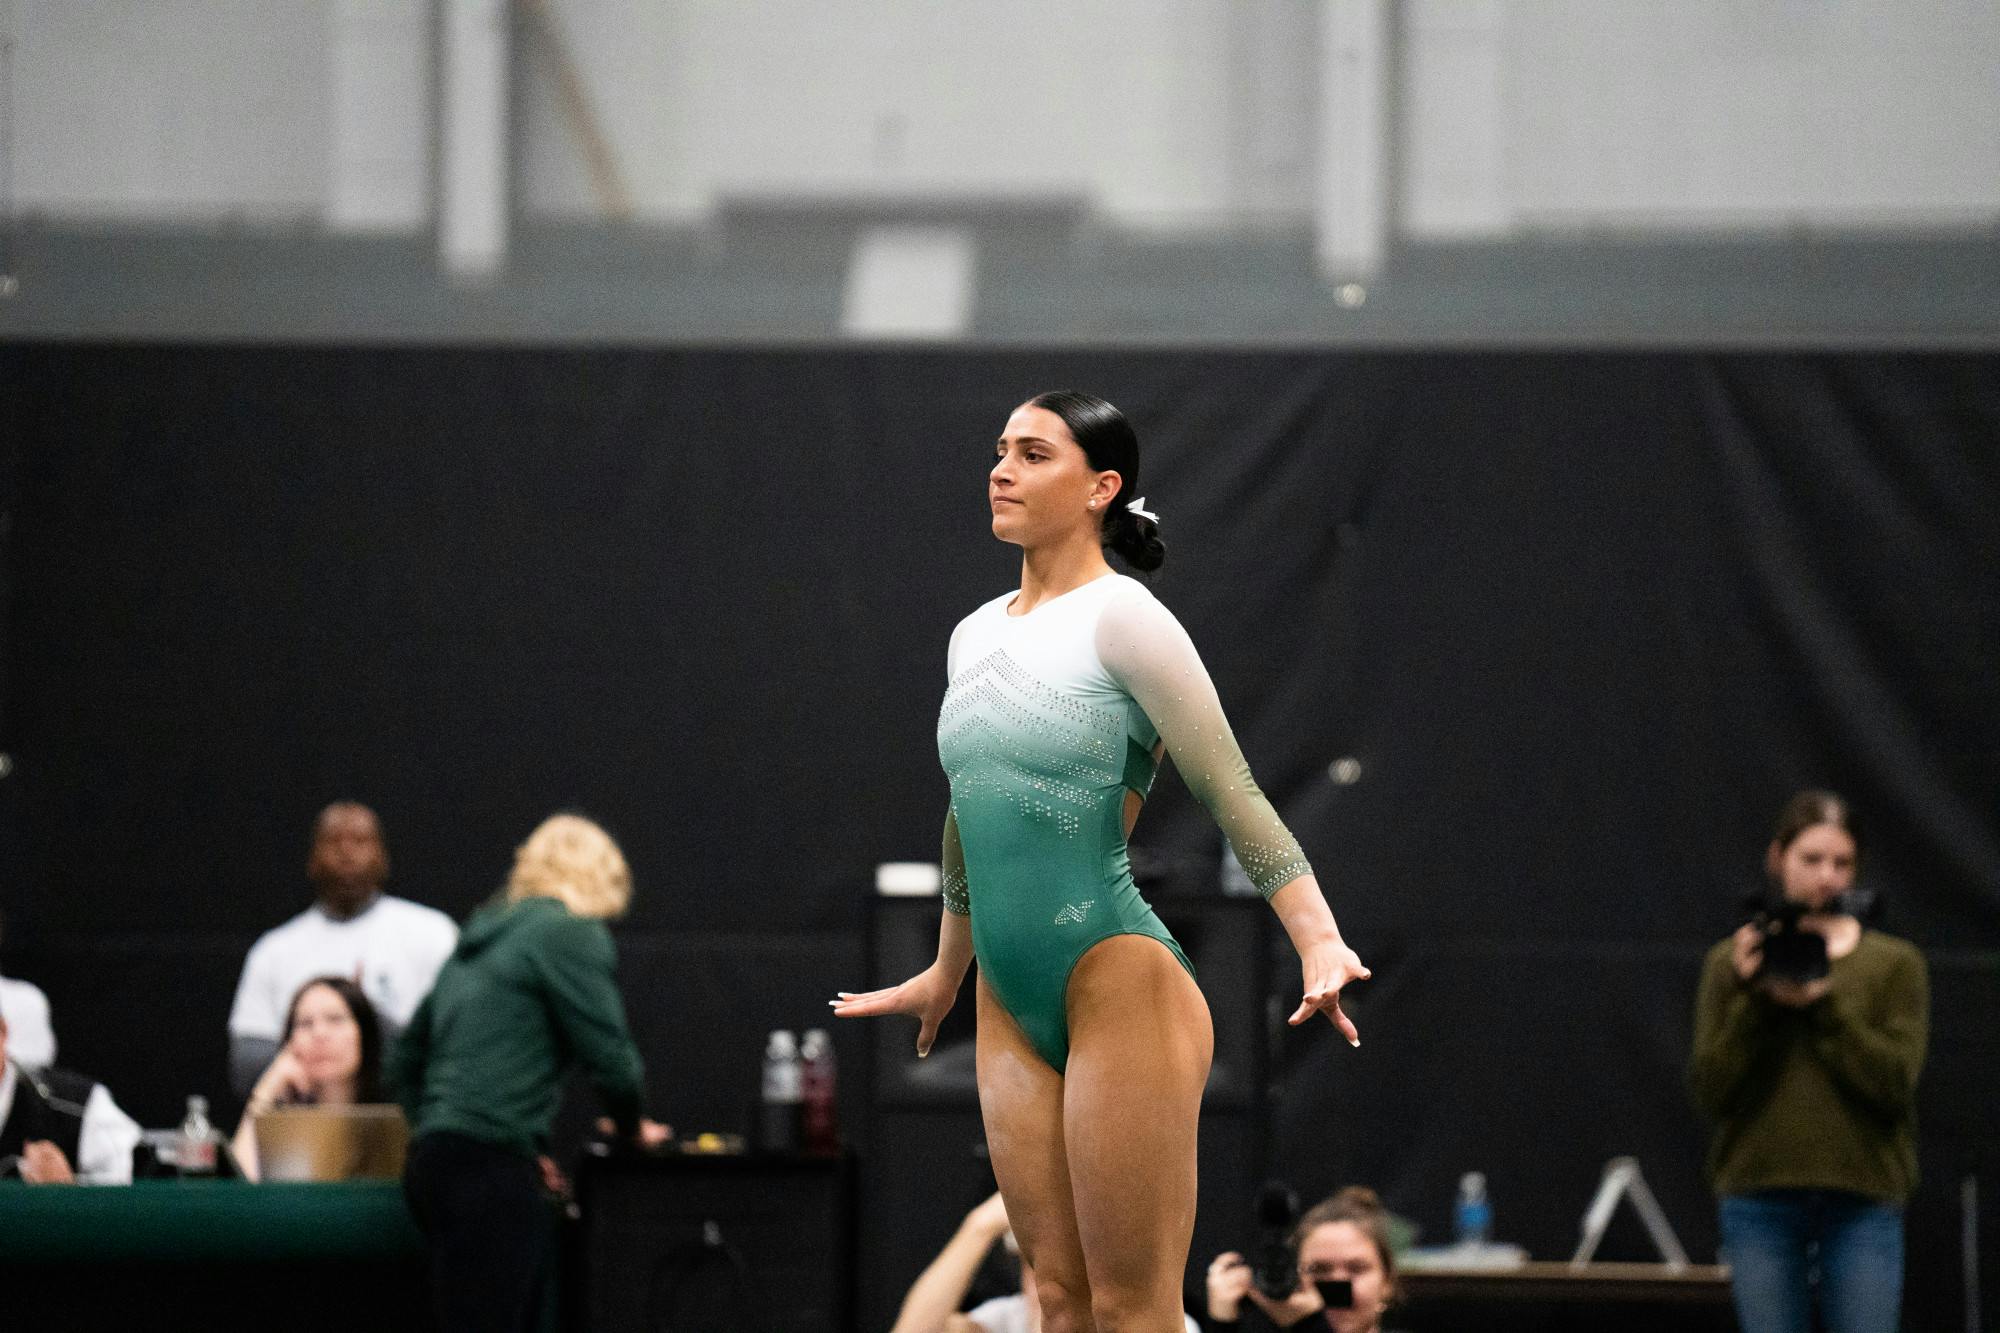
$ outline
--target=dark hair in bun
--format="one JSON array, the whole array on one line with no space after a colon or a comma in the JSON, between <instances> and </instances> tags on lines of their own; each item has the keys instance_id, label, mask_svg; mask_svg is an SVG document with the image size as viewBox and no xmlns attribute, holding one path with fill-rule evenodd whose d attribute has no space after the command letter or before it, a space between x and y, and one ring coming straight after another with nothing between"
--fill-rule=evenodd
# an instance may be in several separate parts
<instances>
[{"instance_id":1,"label":"dark hair in bun","mask_svg":"<svg viewBox=\"0 0 2000 1333\"><path fill-rule=\"evenodd\" d=\"M1334 1223L1345 1223L1355 1226L1376 1249L1378 1262L1391 1289L1391 1304L1395 1301L1397 1274L1396 1263L1389 1230L1387 1209L1375 1191L1365 1186L1350 1185L1308 1210L1299 1220L1293 1232L1293 1242L1300 1245L1318 1227Z\"/></svg>"},{"instance_id":2,"label":"dark hair in bun","mask_svg":"<svg viewBox=\"0 0 2000 1333\"><path fill-rule=\"evenodd\" d=\"M1167 552L1156 522L1130 512L1127 503L1138 498L1139 445L1133 428L1122 412L1108 401L1080 391L1064 389L1041 393L1030 399L1027 405L1049 411L1061 418L1095 470L1119 472L1122 486L1111 500L1103 520L1103 544L1136 571L1149 572L1160 568Z\"/></svg>"}]
</instances>

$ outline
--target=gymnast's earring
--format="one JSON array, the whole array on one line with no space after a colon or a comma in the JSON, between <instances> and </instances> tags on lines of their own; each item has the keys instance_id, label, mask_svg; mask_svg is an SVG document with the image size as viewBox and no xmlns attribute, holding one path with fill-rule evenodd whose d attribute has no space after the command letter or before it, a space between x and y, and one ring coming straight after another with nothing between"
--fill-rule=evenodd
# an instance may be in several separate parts
<instances>
[{"instance_id":1,"label":"gymnast's earring","mask_svg":"<svg viewBox=\"0 0 2000 1333\"><path fill-rule=\"evenodd\" d=\"M1093 499L1087 502L1087 508L1094 510L1097 506L1097 501Z\"/></svg>"}]
</instances>

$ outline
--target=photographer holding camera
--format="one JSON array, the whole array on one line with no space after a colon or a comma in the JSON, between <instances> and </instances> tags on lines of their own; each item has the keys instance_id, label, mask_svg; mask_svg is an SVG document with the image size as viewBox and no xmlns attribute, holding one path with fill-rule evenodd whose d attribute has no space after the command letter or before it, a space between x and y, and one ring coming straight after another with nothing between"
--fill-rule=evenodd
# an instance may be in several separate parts
<instances>
[{"instance_id":1,"label":"photographer holding camera","mask_svg":"<svg viewBox=\"0 0 2000 1333\"><path fill-rule=\"evenodd\" d=\"M1297 1204L1289 1190L1268 1185L1257 1209L1265 1235L1253 1262L1233 1250L1218 1256L1207 1269L1205 1329L1212 1333L1263 1326L1279 1329L1332 1329L1340 1333L1381 1333L1383 1314L1397 1297L1397 1282L1386 1209L1372 1189L1347 1186L1291 1223ZM1246 1300L1258 1313L1245 1312Z\"/></svg>"},{"instance_id":2,"label":"photographer holding camera","mask_svg":"<svg viewBox=\"0 0 2000 1333\"><path fill-rule=\"evenodd\" d=\"M1782 810L1765 861L1772 892L1752 919L1709 951L1701 980L1688 1082L1696 1104L1716 1125L1708 1163L1738 1318L1747 1333L1807 1333L1815 1287L1828 1333L1890 1333L1898 1326L1903 1272L1903 1206L1917 1181L1913 1101L1928 1042L1928 978L1922 955L1909 942L1864 927L1853 887L1861 847L1847 803L1832 792L1809 790L1796 794Z\"/></svg>"}]
</instances>

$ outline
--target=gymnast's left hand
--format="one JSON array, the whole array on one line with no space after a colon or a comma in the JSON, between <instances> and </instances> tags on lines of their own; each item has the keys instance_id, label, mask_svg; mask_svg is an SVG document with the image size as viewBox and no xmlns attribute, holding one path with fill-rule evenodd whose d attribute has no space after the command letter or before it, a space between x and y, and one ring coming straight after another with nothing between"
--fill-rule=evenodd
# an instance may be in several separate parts
<instances>
[{"instance_id":1,"label":"gymnast's left hand","mask_svg":"<svg viewBox=\"0 0 2000 1333\"><path fill-rule=\"evenodd\" d=\"M1287 1021L1294 1026L1304 1023L1316 1012L1323 1013L1343 1034L1352 1046L1359 1046L1358 1031L1341 1007L1340 992L1348 982L1367 979L1373 974L1343 941L1336 937L1313 943L1300 951L1304 995L1301 1003Z\"/></svg>"}]
</instances>

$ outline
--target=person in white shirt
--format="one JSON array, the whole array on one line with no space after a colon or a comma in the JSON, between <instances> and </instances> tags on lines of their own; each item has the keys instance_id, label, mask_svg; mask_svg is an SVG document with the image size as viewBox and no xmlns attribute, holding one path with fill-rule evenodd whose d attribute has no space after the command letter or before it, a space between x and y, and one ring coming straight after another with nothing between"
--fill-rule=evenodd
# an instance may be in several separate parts
<instances>
[{"instance_id":1,"label":"person in white shirt","mask_svg":"<svg viewBox=\"0 0 2000 1333\"><path fill-rule=\"evenodd\" d=\"M239 1095L246 1095L276 1056L291 1000L308 980L329 975L352 978L374 1005L385 1025L385 1043L409 1021L457 943L457 926L442 912L382 892L390 864L377 816L366 805L344 800L327 806L317 819L307 873L317 894L313 906L262 936L248 953L229 1017L231 1082Z\"/></svg>"},{"instance_id":2,"label":"person in white shirt","mask_svg":"<svg viewBox=\"0 0 2000 1333\"><path fill-rule=\"evenodd\" d=\"M30 1070L9 1057L7 1021L0 1019L0 1178L16 1177L30 1184L128 1184L132 1176L132 1153L142 1134L138 1125L117 1106L106 1089L88 1078L58 1069Z\"/></svg>"},{"instance_id":3,"label":"person in white shirt","mask_svg":"<svg viewBox=\"0 0 2000 1333\"><path fill-rule=\"evenodd\" d=\"M958 1309L994 1243L1004 1241L1011 1256L1018 1261L1004 1202L997 1191L968 1214L950 1241L907 1292L891 1333L1041 1333L1043 1326L1032 1267L1020 1263L1021 1292L992 1298L961 1314ZM1195 1321L1183 1313L1184 1333L1201 1333Z\"/></svg>"},{"instance_id":4,"label":"person in white shirt","mask_svg":"<svg viewBox=\"0 0 2000 1333\"><path fill-rule=\"evenodd\" d=\"M13 1057L18 1064L37 1069L53 1065L56 1053L56 1042L51 1023L49 1002L39 987L21 980L0 976L0 1015L18 1035L12 1045Z\"/></svg>"},{"instance_id":5,"label":"person in white shirt","mask_svg":"<svg viewBox=\"0 0 2000 1333\"><path fill-rule=\"evenodd\" d=\"M56 1042L51 1023L49 1002L40 988L26 981L0 976L0 1015L9 1025L12 1036L9 1049L13 1060L30 1068L38 1069L53 1065L56 1055ZM0 934L4 934L4 916L0 916Z\"/></svg>"}]
</instances>

